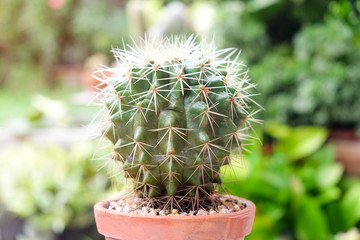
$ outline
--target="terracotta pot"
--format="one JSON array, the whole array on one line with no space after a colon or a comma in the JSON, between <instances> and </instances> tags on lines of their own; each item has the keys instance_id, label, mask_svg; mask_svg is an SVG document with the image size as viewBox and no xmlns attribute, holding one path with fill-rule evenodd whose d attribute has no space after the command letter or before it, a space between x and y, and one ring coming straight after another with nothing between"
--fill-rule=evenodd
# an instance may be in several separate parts
<instances>
[{"instance_id":1,"label":"terracotta pot","mask_svg":"<svg viewBox=\"0 0 360 240\"><path fill-rule=\"evenodd\" d=\"M356 176L360 176L360 138L356 135L354 131L348 130L332 130L330 136L329 141L335 145L336 153L336 159L344 165L346 174Z\"/></svg>"},{"instance_id":2,"label":"terracotta pot","mask_svg":"<svg viewBox=\"0 0 360 240\"><path fill-rule=\"evenodd\" d=\"M87 70L84 70L82 73L81 77L83 85L85 89L85 90L93 92L94 91L99 91L97 90L102 89L106 86L104 85L99 85L101 82L97 79L93 77L93 75L97 75L98 77L102 78L104 77L99 74L96 74L91 71ZM109 76L111 75L109 74L108 74Z\"/></svg>"},{"instance_id":3,"label":"terracotta pot","mask_svg":"<svg viewBox=\"0 0 360 240\"><path fill-rule=\"evenodd\" d=\"M106 87L106 85L101 83L98 79L93 76L95 76L101 79L103 79L104 75L110 78L111 74L112 73L105 71L101 73L95 71L99 70L99 66L104 65L104 66L109 65L108 59L106 55L99 53L97 53L90 56L85 60L83 73L82 74L82 82L85 89L92 92L97 91Z\"/></svg>"},{"instance_id":4,"label":"terracotta pot","mask_svg":"<svg viewBox=\"0 0 360 240\"><path fill-rule=\"evenodd\" d=\"M99 232L104 235L106 240L187 240L241 240L251 232L252 227L255 215L255 206L251 201L237 197L231 196L236 199L241 199L246 201L247 207L240 211L231 213L201 216L171 216L137 215L133 215L116 212L112 210L108 210L109 201L104 201L97 203L94 207L96 224Z\"/></svg>"}]
</instances>

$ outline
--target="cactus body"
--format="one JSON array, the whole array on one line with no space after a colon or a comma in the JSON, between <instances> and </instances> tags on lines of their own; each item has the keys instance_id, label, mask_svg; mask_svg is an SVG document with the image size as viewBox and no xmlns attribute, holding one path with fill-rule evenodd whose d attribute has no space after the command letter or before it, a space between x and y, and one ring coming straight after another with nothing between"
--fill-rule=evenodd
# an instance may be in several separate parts
<instances>
[{"instance_id":1,"label":"cactus body","mask_svg":"<svg viewBox=\"0 0 360 240\"><path fill-rule=\"evenodd\" d=\"M154 39L145 39L143 43L144 47L129 47L129 49L113 49L118 67L101 69L112 74L108 77L101 80L106 86L100 94L105 115L103 133L114 145L114 159L121 162L126 176L135 180L135 188L149 199L180 197L188 199L198 199L217 190L216 185L221 184L220 167L230 163L235 150L241 152L241 143L246 137L247 125L252 118L247 105L250 99L249 89L253 87L244 71L244 64L237 62L239 55L235 49L217 50L211 45L196 42L192 37L185 39L171 38L158 42Z\"/></svg>"}]
</instances>

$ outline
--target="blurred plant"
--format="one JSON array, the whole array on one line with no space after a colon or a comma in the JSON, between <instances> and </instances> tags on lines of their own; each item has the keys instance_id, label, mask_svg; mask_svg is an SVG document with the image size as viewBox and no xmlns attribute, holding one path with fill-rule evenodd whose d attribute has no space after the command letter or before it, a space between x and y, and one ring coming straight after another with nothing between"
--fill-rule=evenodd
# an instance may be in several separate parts
<instances>
[{"instance_id":1,"label":"blurred plant","mask_svg":"<svg viewBox=\"0 0 360 240\"><path fill-rule=\"evenodd\" d=\"M355 28L359 30L358 26L359 24L360 17L358 14L358 9L356 0L339 0L335 1L330 1L329 6L329 11L337 18L343 19L345 21L350 25Z\"/></svg>"},{"instance_id":2,"label":"blurred plant","mask_svg":"<svg viewBox=\"0 0 360 240\"><path fill-rule=\"evenodd\" d=\"M267 34L271 40L272 44L286 43L290 43L295 34L301 29L301 27L307 24L318 22L322 22L324 16L328 10L327 6L330 1L324 0L313 1L311 0L292 1L286 0L273 0L269 1L253 0L247 2L248 12L265 24Z\"/></svg>"},{"instance_id":3,"label":"blurred plant","mask_svg":"<svg viewBox=\"0 0 360 240\"><path fill-rule=\"evenodd\" d=\"M279 44L291 44L292 39L302 27L311 23L322 22L325 14L328 10L328 0L320 0L315 2L310 0L297 1L279 0L264 1L254 0L246 1L218 1L194 3L191 7L195 13L193 24L202 27L210 24L212 26L207 28L207 35L216 34L220 46L238 46L245 50L243 56L251 63L259 61L271 48L271 43L274 47ZM214 17L208 17L213 13ZM205 12L204 13L204 9L209 9Z\"/></svg>"},{"instance_id":4,"label":"blurred plant","mask_svg":"<svg viewBox=\"0 0 360 240\"><path fill-rule=\"evenodd\" d=\"M62 233L66 227L77 228L84 228L94 223L91 208L94 202L98 201L105 192L107 181L107 176L103 173L97 173L98 167L96 163L88 161L92 155L92 144L79 144L73 145L71 149L67 150L60 146L55 145L42 147L29 143L25 143L4 149L0 154L0 204L2 208L25 220L25 225L24 234L17 239L44 239L49 240L49 236Z\"/></svg>"},{"instance_id":5,"label":"blurred plant","mask_svg":"<svg viewBox=\"0 0 360 240\"><path fill-rule=\"evenodd\" d=\"M150 35L159 37L174 34L178 35L182 34L186 34L190 35L191 32L193 32L190 24L189 7L182 2L178 1L174 1L164 6L164 8L158 14L159 16L154 23L149 29L148 32ZM153 12L148 13L152 18L154 14Z\"/></svg>"},{"instance_id":6,"label":"blurred plant","mask_svg":"<svg viewBox=\"0 0 360 240\"><path fill-rule=\"evenodd\" d=\"M29 86L37 90L43 86L44 79L48 86L53 86L60 77L56 74L56 65L63 64L79 64L88 56L96 52L109 53L110 43L121 44L121 36L126 37L128 29L123 6L118 7L116 2L102 2L71 0L36 0L32 1L10 0L1 0L0 5L0 27L2 31L0 38L0 85L4 84L13 88Z\"/></svg>"},{"instance_id":7,"label":"blurred plant","mask_svg":"<svg viewBox=\"0 0 360 240\"><path fill-rule=\"evenodd\" d=\"M38 87L40 82L37 75L29 75L19 76L19 71L30 68L30 72L41 73L40 80L44 78L51 81L51 74L52 66L62 57L65 52L66 47L70 44L72 39L69 27L73 10L77 4L78 0L68 0L61 9L51 9L46 1L38 1L2 0L0 3L0 26L2 33L0 36L0 50L1 54L0 83L6 83L12 86L27 82Z\"/></svg>"},{"instance_id":8,"label":"blurred plant","mask_svg":"<svg viewBox=\"0 0 360 240\"><path fill-rule=\"evenodd\" d=\"M41 119L41 125L49 126L53 127L60 126L65 126L67 121L67 106L64 102L48 98L42 95L36 95L33 100L31 105L31 109L28 115L29 120L33 122L39 122Z\"/></svg>"},{"instance_id":9,"label":"blurred plant","mask_svg":"<svg viewBox=\"0 0 360 240\"><path fill-rule=\"evenodd\" d=\"M89 55L90 53L99 52L109 54L109 46L115 43L115 47L121 44L121 38L127 41L128 33L128 22L126 18L125 10L122 8L112 8L109 3L100 1L94 1L82 5L75 9L72 29L74 36L76 36L79 46L83 52Z\"/></svg>"},{"instance_id":10,"label":"blurred plant","mask_svg":"<svg viewBox=\"0 0 360 240\"><path fill-rule=\"evenodd\" d=\"M235 194L253 200L257 206L257 214L252 233L248 239L278 239L281 235L290 238L305 240L309 239L329 239L338 232L345 232L354 227L360 219L360 180L343 178L343 166L335 161L334 150L330 145L323 146L327 136L326 130L319 127L301 127L291 128L287 126L272 124L268 124L265 131L277 141L271 145L266 144L264 148L268 153L264 153L263 148L259 143L249 147L251 153L245 156L247 167L237 166L233 172L226 168L222 169L225 173L222 178L228 188ZM241 182L231 182L233 173Z\"/></svg>"},{"instance_id":11,"label":"blurred plant","mask_svg":"<svg viewBox=\"0 0 360 240\"><path fill-rule=\"evenodd\" d=\"M268 54L261 62L252 69L252 77L258 81L259 89L262 94L260 102L265 106L267 117L283 122L290 122L297 125L308 124L317 124L329 126L355 126L359 128L360 110L360 101L357 87L360 83L360 40L360 34L354 30L342 20L328 17L324 24L307 25L294 39L294 49L278 48L272 54Z\"/></svg>"},{"instance_id":12,"label":"blurred plant","mask_svg":"<svg viewBox=\"0 0 360 240\"><path fill-rule=\"evenodd\" d=\"M239 1L233 1L227 2L222 2L220 7L215 5L210 5L215 10L216 8L216 14L213 26L208 34L216 33L216 39L220 46L235 46L245 50L242 55L248 62L252 63L257 61L262 58L268 46L269 40L266 34L266 24L259 19L252 13L249 10L249 6L250 2L246 3Z\"/></svg>"}]
</instances>

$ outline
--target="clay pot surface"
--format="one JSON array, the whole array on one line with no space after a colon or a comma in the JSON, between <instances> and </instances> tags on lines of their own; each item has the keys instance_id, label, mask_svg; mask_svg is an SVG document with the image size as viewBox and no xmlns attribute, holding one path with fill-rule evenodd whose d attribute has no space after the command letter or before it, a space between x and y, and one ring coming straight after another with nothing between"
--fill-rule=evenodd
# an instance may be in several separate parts
<instances>
[{"instance_id":1,"label":"clay pot surface","mask_svg":"<svg viewBox=\"0 0 360 240\"><path fill-rule=\"evenodd\" d=\"M251 232L255 214L256 207L251 201L237 197L231 196L232 198L246 200L246 208L237 212L222 214L195 216L176 216L142 215L133 215L122 213L107 209L109 205L110 201L104 201L97 203L94 207L96 224L99 232L108 240L186 240L241 240Z\"/></svg>"},{"instance_id":2,"label":"clay pot surface","mask_svg":"<svg viewBox=\"0 0 360 240\"><path fill-rule=\"evenodd\" d=\"M99 74L96 74L90 71L86 70L85 69L82 73L81 77L83 85L85 89L85 90L90 91L92 92L97 91L106 87L106 85L102 84L101 86L101 82L93 76L96 76L100 78L103 78L103 76ZM110 76L110 74L106 74L104 75Z\"/></svg>"},{"instance_id":3,"label":"clay pot surface","mask_svg":"<svg viewBox=\"0 0 360 240\"><path fill-rule=\"evenodd\" d=\"M360 137L355 135L355 131L349 130L332 130L330 135L329 142L335 144L336 155L336 159L344 165L346 174L356 176L360 176Z\"/></svg>"},{"instance_id":4,"label":"clay pot surface","mask_svg":"<svg viewBox=\"0 0 360 240\"><path fill-rule=\"evenodd\" d=\"M335 146L336 152L336 156L337 160L341 162L344 165L346 174L356 176L360 176L360 140L359 140L358 140L336 139L331 141Z\"/></svg>"}]
</instances>

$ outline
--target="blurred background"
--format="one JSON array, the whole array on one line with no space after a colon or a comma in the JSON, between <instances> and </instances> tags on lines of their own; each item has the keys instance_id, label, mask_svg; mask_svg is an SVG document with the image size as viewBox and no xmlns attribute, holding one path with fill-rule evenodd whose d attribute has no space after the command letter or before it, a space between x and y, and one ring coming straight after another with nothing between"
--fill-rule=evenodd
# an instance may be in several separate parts
<instances>
[{"instance_id":1,"label":"blurred background","mask_svg":"<svg viewBox=\"0 0 360 240\"><path fill-rule=\"evenodd\" d=\"M242 59L250 68L250 77L258 84L257 91L261 94L255 99L266 109L257 115L265 124L256 127L256 135L263 141L248 146L251 154L245 153L245 167L235 166L234 171L224 171L223 179L231 193L250 199L258 205L253 232L247 239L359 240L360 200L360 24L358 6L360 2L355 0L270 0L218 1L104 0L0 0L0 240L73 240L103 239L96 231L92 210L94 203L125 188L121 175L108 181L110 166L104 166L104 162L89 160L102 155L101 151L94 152L98 142L92 139L93 133L86 127L97 112L97 107L88 105L98 81L91 76L98 64L112 65L113 59L110 53L111 47L123 47L123 41L128 42L147 32L158 35L198 33L200 37L214 38L218 48L233 47L242 49ZM230 181L235 175L239 181Z\"/></svg>"}]
</instances>

